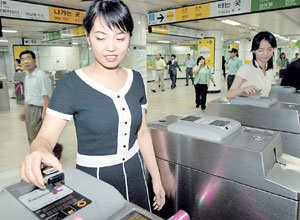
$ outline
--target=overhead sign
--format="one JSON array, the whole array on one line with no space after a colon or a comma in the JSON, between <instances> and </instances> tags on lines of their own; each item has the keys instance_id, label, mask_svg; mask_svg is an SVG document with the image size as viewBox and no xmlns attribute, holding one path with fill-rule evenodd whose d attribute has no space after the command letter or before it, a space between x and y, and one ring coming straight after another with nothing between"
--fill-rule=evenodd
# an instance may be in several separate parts
<instances>
[{"instance_id":1,"label":"overhead sign","mask_svg":"<svg viewBox=\"0 0 300 220\"><path fill-rule=\"evenodd\" d=\"M9 0L0 0L0 16L3 17L8 17L24 19L36 20L45 21L49 21L49 12L48 7L43 5L31 4L22 2L18 2Z\"/></svg>"},{"instance_id":2,"label":"overhead sign","mask_svg":"<svg viewBox=\"0 0 300 220\"><path fill-rule=\"evenodd\" d=\"M171 10L167 10L159 12L153 13L148 14L148 24L150 25L163 24L176 22L175 17L175 9Z\"/></svg>"},{"instance_id":3,"label":"overhead sign","mask_svg":"<svg viewBox=\"0 0 300 220\"><path fill-rule=\"evenodd\" d=\"M62 39L77 37L81 36L85 36L85 28L82 26L71 29L61 30L45 33L44 32L42 41L52 41Z\"/></svg>"},{"instance_id":4,"label":"overhead sign","mask_svg":"<svg viewBox=\"0 0 300 220\"><path fill-rule=\"evenodd\" d=\"M13 18L30 20L45 21L61 23L78 24L83 24L84 11L82 10L69 9L65 8L49 6L35 4L16 1L6 0L0 0L0 17L6 17Z\"/></svg>"},{"instance_id":5,"label":"overhead sign","mask_svg":"<svg viewBox=\"0 0 300 220\"><path fill-rule=\"evenodd\" d=\"M39 39L30 39L26 38L23 40L24 44L24 45L37 46L72 46L72 42L70 38L70 40L58 41L50 41L46 42Z\"/></svg>"},{"instance_id":6,"label":"overhead sign","mask_svg":"<svg viewBox=\"0 0 300 220\"><path fill-rule=\"evenodd\" d=\"M71 9L60 8L54 7L49 7L49 21L57 22L62 23L81 24L83 23L84 13L84 11L75 10Z\"/></svg>"},{"instance_id":7,"label":"overhead sign","mask_svg":"<svg viewBox=\"0 0 300 220\"><path fill-rule=\"evenodd\" d=\"M186 21L199 20L208 18L212 18L231 15L241 14L253 12L284 8L291 7L295 7L300 6L300 0L224 0L222 1L214 1L210 3L207 3L189 6L177 8L176 9L166 10L148 14L148 25L157 25L171 23L181 22Z\"/></svg>"},{"instance_id":8,"label":"overhead sign","mask_svg":"<svg viewBox=\"0 0 300 220\"><path fill-rule=\"evenodd\" d=\"M179 22L193 20L201 19L210 17L210 9L209 11L210 4L207 3L207 4L196 5L192 6L184 7L176 9L175 8L175 12L176 22Z\"/></svg>"},{"instance_id":9,"label":"overhead sign","mask_svg":"<svg viewBox=\"0 0 300 220\"><path fill-rule=\"evenodd\" d=\"M251 12L251 1L249 0L227 0L219 2L214 2L210 3L210 17L215 17L231 15L238 14L246 13Z\"/></svg>"},{"instance_id":10,"label":"overhead sign","mask_svg":"<svg viewBox=\"0 0 300 220\"><path fill-rule=\"evenodd\" d=\"M203 33L198 30L190 29L177 26L167 25L159 25L157 26L149 27L149 31L153 33L168 34L168 35L179 36L195 38L201 38L204 36Z\"/></svg>"},{"instance_id":11,"label":"overhead sign","mask_svg":"<svg viewBox=\"0 0 300 220\"><path fill-rule=\"evenodd\" d=\"M203 56L204 57L206 61L206 65L212 68L214 68L215 52L215 38L206 38L204 39L199 39L198 42L198 57L201 56Z\"/></svg>"},{"instance_id":12,"label":"overhead sign","mask_svg":"<svg viewBox=\"0 0 300 220\"><path fill-rule=\"evenodd\" d=\"M73 36L84 36L85 34L85 28L82 26L78 27L72 29L73 33Z\"/></svg>"},{"instance_id":13,"label":"overhead sign","mask_svg":"<svg viewBox=\"0 0 300 220\"><path fill-rule=\"evenodd\" d=\"M276 9L289 7L300 6L300 0L252 0L252 7L251 11L255 12L256 11L260 11L271 10Z\"/></svg>"}]
</instances>

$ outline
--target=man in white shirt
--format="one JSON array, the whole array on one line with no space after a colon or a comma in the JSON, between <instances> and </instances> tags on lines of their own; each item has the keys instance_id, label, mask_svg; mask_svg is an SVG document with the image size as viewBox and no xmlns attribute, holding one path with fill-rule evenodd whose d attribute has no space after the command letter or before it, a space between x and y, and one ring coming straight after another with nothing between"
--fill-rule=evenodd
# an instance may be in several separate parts
<instances>
[{"instance_id":1,"label":"man in white shirt","mask_svg":"<svg viewBox=\"0 0 300 220\"><path fill-rule=\"evenodd\" d=\"M25 101L24 102L24 107L22 111L19 116L21 121L25 121L26 128L28 139L30 145L37 135L42 125L42 122L45 116L46 110L49 103L52 92L50 79L45 72L40 69L36 66L36 57L33 51L26 50L20 53L20 58L24 66L27 70L25 77L24 84L25 89L24 92ZM59 159L62 147L58 144L54 152L59 152ZM60 147L60 150L56 149Z\"/></svg>"}]
</instances>

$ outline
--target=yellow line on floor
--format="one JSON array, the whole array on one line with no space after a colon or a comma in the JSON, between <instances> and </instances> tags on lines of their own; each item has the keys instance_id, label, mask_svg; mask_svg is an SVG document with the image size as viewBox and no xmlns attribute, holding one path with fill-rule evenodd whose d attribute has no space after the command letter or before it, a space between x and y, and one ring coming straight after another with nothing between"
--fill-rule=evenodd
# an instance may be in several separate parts
<instances>
[{"instance_id":1,"label":"yellow line on floor","mask_svg":"<svg viewBox=\"0 0 300 220\"><path fill-rule=\"evenodd\" d=\"M195 108L194 105L183 104L181 103L165 102L161 101L149 100L149 103L159 104L166 105L177 106L189 108Z\"/></svg>"}]
</instances>

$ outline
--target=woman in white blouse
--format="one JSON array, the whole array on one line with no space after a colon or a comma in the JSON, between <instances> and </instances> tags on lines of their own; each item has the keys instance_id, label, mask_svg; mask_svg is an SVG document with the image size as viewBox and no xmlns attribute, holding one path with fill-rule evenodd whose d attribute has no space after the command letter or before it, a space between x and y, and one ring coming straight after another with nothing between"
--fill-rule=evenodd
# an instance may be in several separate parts
<instances>
[{"instance_id":1,"label":"woman in white blouse","mask_svg":"<svg viewBox=\"0 0 300 220\"><path fill-rule=\"evenodd\" d=\"M243 93L250 94L255 94L259 92L264 96L269 96L270 91L272 82L274 78L275 74L273 70L273 60L274 50L277 46L276 39L272 33L268 32L260 32L254 36L251 49L253 56L252 62L243 65L239 70L230 89L227 94L227 99L232 99L239 95Z\"/></svg>"}]
</instances>

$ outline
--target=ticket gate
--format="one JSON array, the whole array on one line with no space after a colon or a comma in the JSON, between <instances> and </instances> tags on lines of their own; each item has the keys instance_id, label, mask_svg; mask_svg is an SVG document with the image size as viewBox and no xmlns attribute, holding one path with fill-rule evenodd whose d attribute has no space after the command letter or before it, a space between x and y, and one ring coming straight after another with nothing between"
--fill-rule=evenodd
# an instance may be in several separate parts
<instances>
[{"instance_id":1,"label":"ticket gate","mask_svg":"<svg viewBox=\"0 0 300 220\"><path fill-rule=\"evenodd\" d=\"M8 110L10 109L9 96L8 92L7 79L5 75L2 75L0 72L0 110Z\"/></svg>"},{"instance_id":2,"label":"ticket gate","mask_svg":"<svg viewBox=\"0 0 300 220\"><path fill-rule=\"evenodd\" d=\"M281 93L292 94L296 92L296 88L291 86L272 86L270 94L271 93Z\"/></svg>"},{"instance_id":3,"label":"ticket gate","mask_svg":"<svg viewBox=\"0 0 300 220\"><path fill-rule=\"evenodd\" d=\"M300 169L300 159L284 153L282 149L281 137L278 132L246 127L242 127L239 122L226 118L198 114L187 117L182 117L171 115L150 123L149 126L157 160L159 167L164 188L168 196L166 206L171 208L167 211L172 213L180 209L186 210L190 215L191 219L199 220L204 219L220 219L225 220L229 219L240 220L296 220L300 219L299 215Z\"/></svg>"},{"instance_id":4,"label":"ticket gate","mask_svg":"<svg viewBox=\"0 0 300 220\"><path fill-rule=\"evenodd\" d=\"M227 99L222 98L214 100L208 103L207 108L207 114L217 116L231 118L238 121L243 125L253 127L273 130L280 131L282 137L283 151L286 153L300 158L300 127L299 120L300 104L287 102L279 102L276 98L251 95L242 95L237 97L229 102Z\"/></svg>"},{"instance_id":5,"label":"ticket gate","mask_svg":"<svg viewBox=\"0 0 300 220\"><path fill-rule=\"evenodd\" d=\"M25 220L36 219L58 219L73 220L76 215L85 220L92 220L107 219L112 220L143 219L148 220L152 219L157 220L162 220L161 218L125 200L122 196L114 187L87 174L77 169L71 168L64 169L65 177L65 184L58 188L55 192L51 193L48 189L42 190L38 189L31 184L20 182L7 187L0 192L0 213L1 219Z\"/></svg>"}]
</instances>

